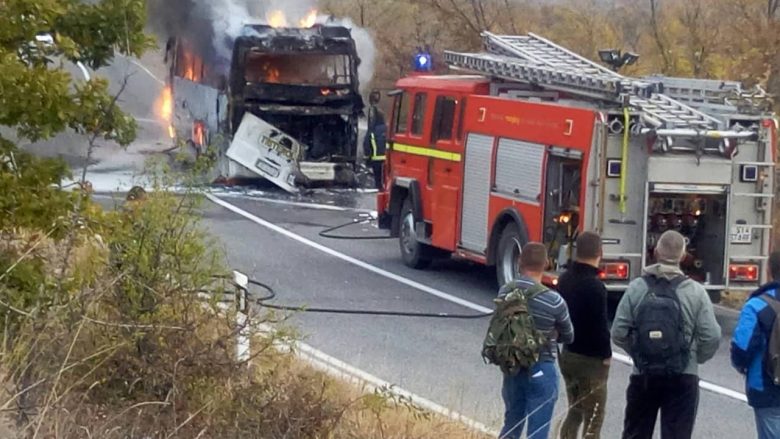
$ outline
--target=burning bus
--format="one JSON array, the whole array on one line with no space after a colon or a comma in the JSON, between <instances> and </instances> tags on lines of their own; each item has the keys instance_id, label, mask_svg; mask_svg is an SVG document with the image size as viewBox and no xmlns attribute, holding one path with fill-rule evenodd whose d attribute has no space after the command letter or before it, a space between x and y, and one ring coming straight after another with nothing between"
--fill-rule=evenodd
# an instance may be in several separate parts
<instances>
[{"instance_id":1,"label":"burning bus","mask_svg":"<svg viewBox=\"0 0 780 439\"><path fill-rule=\"evenodd\" d=\"M285 21L274 20L277 25L246 25L234 41L229 64L205 63L184 38L171 38L166 48L166 59L169 69L167 93L173 109L171 113L171 133L177 144L185 144L202 154L208 145L216 147L218 154L218 175L229 178L260 176L293 193L299 186L327 182L349 184L353 183L358 155L358 119L364 107L359 90L358 66L360 62L350 28L340 26L306 23L307 27L285 27Z\"/></svg>"}]
</instances>

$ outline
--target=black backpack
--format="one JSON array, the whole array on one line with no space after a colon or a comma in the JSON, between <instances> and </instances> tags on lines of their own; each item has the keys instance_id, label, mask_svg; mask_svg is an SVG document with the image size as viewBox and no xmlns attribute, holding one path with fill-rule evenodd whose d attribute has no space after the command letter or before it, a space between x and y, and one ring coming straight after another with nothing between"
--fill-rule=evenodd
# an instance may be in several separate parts
<instances>
[{"instance_id":1,"label":"black backpack","mask_svg":"<svg viewBox=\"0 0 780 439\"><path fill-rule=\"evenodd\" d=\"M764 294L759 297L771 307L775 313L775 317L769 334L767 334L767 348L764 361L764 367L767 374L772 380L773 384L780 385L780 301L768 294Z\"/></svg>"},{"instance_id":2,"label":"black backpack","mask_svg":"<svg viewBox=\"0 0 780 439\"><path fill-rule=\"evenodd\" d=\"M689 363L690 343L686 341L685 332L685 325L682 307L676 290L681 283L688 279L684 276L680 276L671 280L649 276L642 277L648 286L648 291L645 297L635 310L634 326L632 334L631 357L641 374L656 376L682 374Z\"/></svg>"}]
</instances>

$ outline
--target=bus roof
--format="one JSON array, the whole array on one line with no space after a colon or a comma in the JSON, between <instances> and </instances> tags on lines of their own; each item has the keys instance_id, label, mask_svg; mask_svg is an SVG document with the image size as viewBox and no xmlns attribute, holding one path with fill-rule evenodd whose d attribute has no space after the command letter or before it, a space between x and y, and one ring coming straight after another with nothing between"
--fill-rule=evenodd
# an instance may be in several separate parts
<instances>
[{"instance_id":1,"label":"bus roof","mask_svg":"<svg viewBox=\"0 0 780 439\"><path fill-rule=\"evenodd\" d=\"M474 94L482 94L484 89L491 82L487 78L477 75L412 75L400 79L396 83L396 87L401 89L414 88L418 88L432 90L453 91Z\"/></svg>"}]
</instances>

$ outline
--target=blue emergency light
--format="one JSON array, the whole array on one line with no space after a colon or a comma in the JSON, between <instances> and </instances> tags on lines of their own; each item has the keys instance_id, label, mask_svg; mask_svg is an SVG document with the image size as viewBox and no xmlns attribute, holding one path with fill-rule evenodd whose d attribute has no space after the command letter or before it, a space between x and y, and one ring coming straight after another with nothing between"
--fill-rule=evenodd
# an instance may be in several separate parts
<instances>
[{"instance_id":1,"label":"blue emergency light","mask_svg":"<svg viewBox=\"0 0 780 439\"><path fill-rule=\"evenodd\" d=\"M414 58L414 67L416 71L433 71L433 64L431 54L425 51L418 51Z\"/></svg>"}]
</instances>

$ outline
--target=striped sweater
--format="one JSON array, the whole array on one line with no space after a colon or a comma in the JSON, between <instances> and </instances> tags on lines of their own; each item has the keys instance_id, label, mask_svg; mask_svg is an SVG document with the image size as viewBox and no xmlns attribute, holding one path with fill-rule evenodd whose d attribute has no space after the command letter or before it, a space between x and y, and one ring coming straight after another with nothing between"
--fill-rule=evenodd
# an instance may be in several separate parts
<instances>
[{"instance_id":1,"label":"striped sweater","mask_svg":"<svg viewBox=\"0 0 780 439\"><path fill-rule=\"evenodd\" d=\"M574 330L569 315L567 306L560 294L553 290L549 290L536 296L528 303L535 325L547 338L548 342L541 352L540 361L554 361L557 353L557 343L571 344L574 340ZM499 292L499 296L503 296L515 288L527 289L535 284L534 280L521 276L519 278L503 287Z\"/></svg>"}]
</instances>

